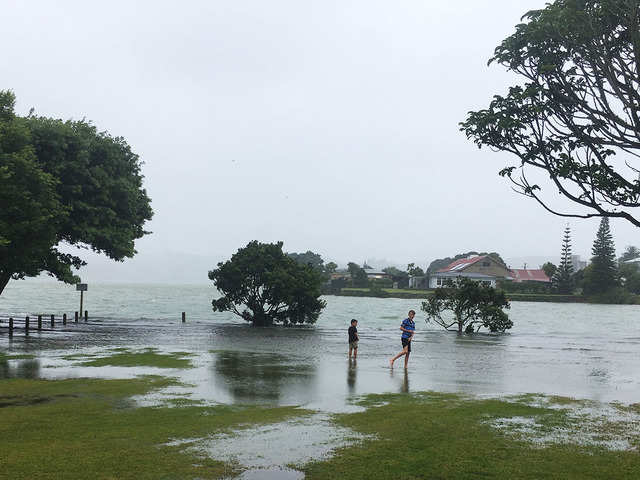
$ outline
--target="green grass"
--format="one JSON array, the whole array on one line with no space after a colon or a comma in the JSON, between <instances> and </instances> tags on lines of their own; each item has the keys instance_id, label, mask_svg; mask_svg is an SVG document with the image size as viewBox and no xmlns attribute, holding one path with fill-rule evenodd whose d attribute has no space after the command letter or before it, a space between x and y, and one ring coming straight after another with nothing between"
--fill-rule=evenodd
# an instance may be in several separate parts
<instances>
[{"instance_id":1,"label":"green grass","mask_svg":"<svg viewBox=\"0 0 640 480\"><path fill-rule=\"evenodd\" d=\"M23 360L32 359L36 358L35 355L29 354L5 354L4 352L0 352L0 361L13 360Z\"/></svg>"},{"instance_id":2,"label":"green grass","mask_svg":"<svg viewBox=\"0 0 640 480\"><path fill-rule=\"evenodd\" d=\"M356 479L404 480L415 479L579 479L623 479L640 478L640 457L637 451L609 451L601 448L564 444L536 445L523 438L491 427L488 423L492 418L533 417L548 431L568 426L569 419L564 411L530 406L516 401L486 400L471 399L451 394L430 393L409 395L372 395L365 397L361 404L370 408L364 412L340 415L335 420L340 424L376 437L359 445L343 448L332 458L305 466L306 480L339 478L343 480ZM608 427L605 423L602 427L604 436ZM637 432L634 445L638 445Z\"/></svg>"},{"instance_id":3,"label":"green grass","mask_svg":"<svg viewBox=\"0 0 640 480\"><path fill-rule=\"evenodd\" d=\"M200 457L179 447L171 447L163 445L175 439L195 439L249 425L278 422L290 417L309 413L292 407L273 408L225 406L205 407L186 402L175 407L135 407L129 399L132 395L142 394L173 384L174 380L161 377L143 377L132 380L71 379L54 381L14 379L0 381L0 479L47 479L51 478L78 479L169 479L222 478L236 471L238 467Z\"/></svg>"},{"instance_id":4,"label":"green grass","mask_svg":"<svg viewBox=\"0 0 640 480\"><path fill-rule=\"evenodd\" d=\"M109 366L115 366L132 367L143 366L165 368L193 368L191 361L187 358L183 358L192 355L185 352L173 352L166 354L157 353L156 349L146 349L139 352L121 351L105 357L97 358L80 363L81 366L90 366L94 367ZM77 358L76 356L65 357L69 359Z\"/></svg>"}]
</instances>

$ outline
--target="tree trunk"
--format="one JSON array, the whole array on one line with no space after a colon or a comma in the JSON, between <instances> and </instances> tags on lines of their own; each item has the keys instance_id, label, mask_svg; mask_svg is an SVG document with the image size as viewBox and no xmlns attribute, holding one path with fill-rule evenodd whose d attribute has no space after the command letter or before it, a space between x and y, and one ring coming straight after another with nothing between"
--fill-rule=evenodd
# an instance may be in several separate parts
<instances>
[{"instance_id":1,"label":"tree trunk","mask_svg":"<svg viewBox=\"0 0 640 480\"><path fill-rule=\"evenodd\" d=\"M461 334L462 334L463 330L463 321L459 318L457 319L458 327L458 333Z\"/></svg>"},{"instance_id":2,"label":"tree trunk","mask_svg":"<svg viewBox=\"0 0 640 480\"><path fill-rule=\"evenodd\" d=\"M0 273L0 296L11 278L11 275L9 274L4 273Z\"/></svg>"}]
</instances>

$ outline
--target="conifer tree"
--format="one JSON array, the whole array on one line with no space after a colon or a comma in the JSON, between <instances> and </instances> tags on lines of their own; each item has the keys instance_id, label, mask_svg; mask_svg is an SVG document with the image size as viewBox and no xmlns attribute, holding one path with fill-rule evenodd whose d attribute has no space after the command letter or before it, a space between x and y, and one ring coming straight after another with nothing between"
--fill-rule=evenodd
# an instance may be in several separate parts
<instances>
[{"instance_id":1,"label":"conifer tree","mask_svg":"<svg viewBox=\"0 0 640 480\"><path fill-rule=\"evenodd\" d=\"M615 250L614 241L610 232L609 221L608 217L603 217L600 223L592 249L592 255L591 264L589 270L585 273L584 288L585 294L594 294L603 293L618 285L618 275L616 263Z\"/></svg>"},{"instance_id":2,"label":"conifer tree","mask_svg":"<svg viewBox=\"0 0 640 480\"><path fill-rule=\"evenodd\" d=\"M571 258L571 234L569 225L567 225L565 229L562 245L561 260L559 265L552 280L554 288L561 294L572 294L574 286L573 277L573 266Z\"/></svg>"}]
</instances>

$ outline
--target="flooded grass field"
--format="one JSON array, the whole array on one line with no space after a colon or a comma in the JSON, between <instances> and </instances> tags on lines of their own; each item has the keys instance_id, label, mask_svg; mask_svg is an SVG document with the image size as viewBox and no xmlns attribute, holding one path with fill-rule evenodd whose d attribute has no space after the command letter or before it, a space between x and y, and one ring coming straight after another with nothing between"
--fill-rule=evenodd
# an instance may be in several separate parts
<instances>
[{"instance_id":1,"label":"flooded grass field","mask_svg":"<svg viewBox=\"0 0 640 480\"><path fill-rule=\"evenodd\" d=\"M0 396L8 406L7 386L21 381L91 379L139 381L149 375L169 379L128 395L137 408L166 412L177 407L212 413L216 408L291 409L277 422L259 420L258 416L234 429L183 429L180 434L151 437L179 453L223 463L209 472L212 478L241 474L245 478L304 478L331 478L344 459L360 458L359 450L400 434L382 422L377 432L362 428L358 417L374 424L385 409L397 416L394 404L407 401L417 408L425 408L423 392L440 392L457 405L476 403L486 410L485 418L472 417L483 433L545 449L583 448L637 455L640 393L640 307L514 302L509 313L515 327L505 335L474 334L461 336L432 327L420 319L418 300L327 297L327 307L315 326L252 328L228 315L211 312L210 302L216 293L208 286L126 285L91 285L84 302L90 313L89 322L70 323L25 336L19 329L10 340L3 322L0 328ZM0 298L0 317L74 312L77 293L67 286L43 282L12 282ZM410 308L417 310L417 331L408 371L388 368L388 359L401 349L398 326ZM352 317L359 320L360 347L357 361L348 361L346 330ZM430 404L433 413L448 404L442 397ZM500 409L488 409L490 399L498 399ZM186 324L179 321L182 310L188 314ZM624 457L632 472L637 464ZM392 470L378 478L395 478Z\"/></svg>"}]
</instances>

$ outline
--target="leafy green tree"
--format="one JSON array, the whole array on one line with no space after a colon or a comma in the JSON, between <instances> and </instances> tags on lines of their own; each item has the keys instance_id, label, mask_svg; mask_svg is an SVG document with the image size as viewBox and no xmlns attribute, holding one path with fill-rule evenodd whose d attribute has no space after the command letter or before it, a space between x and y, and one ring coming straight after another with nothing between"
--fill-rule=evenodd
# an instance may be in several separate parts
<instances>
[{"instance_id":1,"label":"leafy green tree","mask_svg":"<svg viewBox=\"0 0 640 480\"><path fill-rule=\"evenodd\" d=\"M21 117L14 114L15 96L11 91L0 91L0 265L0 294L11 278L18 279L46 272L62 281L73 283L79 279L71 272L85 264L78 256L63 253L57 248L61 243L92 249L117 261L135 255L134 241L146 234L142 225L153 216L149 199L143 187L139 159L121 137L114 138L85 121L63 121L32 115Z\"/></svg>"},{"instance_id":2,"label":"leafy green tree","mask_svg":"<svg viewBox=\"0 0 640 480\"><path fill-rule=\"evenodd\" d=\"M308 251L303 253L287 253L288 256L296 261L297 263L305 265L309 265L318 270L324 272L324 262L320 254L315 253L311 251Z\"/></svg>"},{"instance_id":3,"label":"leafy green tree","mask_svg":"<svg viewBox=\"0 0 640 480\"><path fill-rule=\"evenodd\" d=\"M448 330L455 326L458 332L472 333L483 327L488 329L492 332L503 332L512 327L513 323L503 309L511 308L504 292L461 276L454 282L450 282L449 286L437 289L422 305L422 309L427 315L427 322L433 322ZM444 315L446 311L454 315Z\"/></svg>"},{"instance_id":4,"label":"leafy green tree","mask_svg":"<svg viewBox=\"0 0 640 480\"><path fill-rule=\"evenodd\" d=\"M609 219L605 216L600 223L592 249L592 256L590 268L585 274L584 281L584 293L590 295L604 293L618 285L618 274L615 253L615 248L609 225Z\"/></svg>"},{"instance_id":5,"label":"leafy green tree","mask_svg":"<svg viewBox=\"0 0 640 480\"><path fill-rule=\"evenodd\" d=\"M326 303L320 299L322 285L324 281L322 273L308 264L300 264L282 251L282 242L271 244L252 241L245 247L240 249L227 261L218 263L217 268L209 272L208 276L222 296L212 301L214 311L230 311L256 326L270 326L275 323L292 324L315 323Z\"/></svg>"},{"instance_id":6,"label":"leafy green tree","mask_svg":"<svg viewBox=\"0 0 640 480\"><path fill-rule=\"evenodd\" d=\"M397 282L398 288L404 288L408 287L409 278L409 274L405 271L403 271L396 267L391 266L385 267L382 271L391 276L393 282Z\"/></svg>"},{"instance_id":7,"label":"leafy green tree","mask_svg":"<svg viewBox=\"0 0 640 480\"><path fill-rule=\"evenodd\" d=\"M640 258L640 249L634 246L627 246L621 257L619 259L619 263L620 263Z\"/></svg>"},{"instance_id":8,"label":"leafy green tree","mask_svg":"<svg viewBox=\"0 0 640 480\"><path fill-rule=\"evenodd\" d=\"M633 0L555 0L543 9L528 12L514 33L497 47L489 63L496 62L519 75L524 83L510 88L505 95L495 95L487 109L470 112L460 129L480 147L485 146L514 154L520 161L514 166L508 166L499 173L514 182L516 191L534 199L553 214L570 217L620 217L640 227L640 219L634 215L633 208L640 206L640 184L636 162L640 151L640 2ZM531 170L543 172L540 178L550 178L550 193L558 192L580 208L575 212L563 212L551 205L540 184L533 182L528 174Z\"/></svg>"},{"instance_id":9,"label":"leafy green tree","mask_svg":"<svg viewBox=\"0 0 640 480\"><path fill-rule=\"evenodd\" d=\"M368 278L365 270L355 263L350 261L347 266L349 273L350 273L353 285L355 287L363 288L368 286Z\"/></svg>"},{"instance_id":10,"label":"leafy green tree","mask_svg":"<svg viewBox=\"0 0 640 480\"><path fill-rule=\"evenodd\" d=\"M565 229L562 245L561 260L553 278L552 279L553 285L557 292L561 294L570 294L574 291L573 264L571 258L571 234L570 227L568 224Z\"/></svg>"},{"instance_id":11,"label":"leafy green tree","mask_svg":"<svg viewBox=\"0 0 640 480\"><path fill-rule=\"evenodd\" d=\"M335 273L338 267L338 265L337 264L333 262L330 262L325 265L325 272L329 274Z\"/></svg>"},{"instance_id":12,"label":"leafy green tree","mask_svg":"<svg viewBox=\"0 0 640 480\"><path fill-rule=\"evenodd\" d=\"M554 277L555 273L557 270L557 266L551 262L546 262L546 263L542 265L542 269L549 279L551 279Z\"/></svg>"},{"instance_id":13,"label":"leafy green tree","mask_svg":"<svg viewBox=\"0 0 640 480\"><path fill-rule=\"evenodd\" d=\"M409 276L424 276L424 272L421 268L416 266L415 263L409 263L407 266L407 272Z\"/></svg>"}]
</instances>

